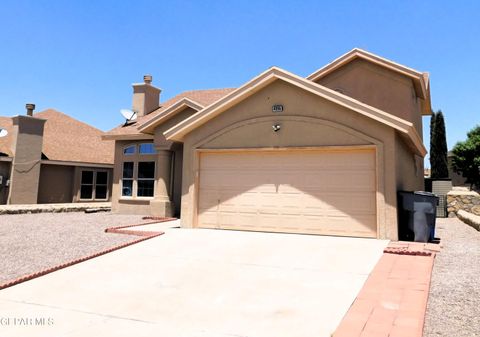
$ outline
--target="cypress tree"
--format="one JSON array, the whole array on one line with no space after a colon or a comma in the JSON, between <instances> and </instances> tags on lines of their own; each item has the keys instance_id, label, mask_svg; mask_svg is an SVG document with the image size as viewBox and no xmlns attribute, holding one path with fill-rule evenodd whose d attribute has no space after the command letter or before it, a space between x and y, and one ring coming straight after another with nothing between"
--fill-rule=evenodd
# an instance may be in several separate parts
<instances>
[{"instance_id":1,"label":"cypress tree","mask_svg":"<svg viewBox=\"0 0 480 337\"><path fill-rule=\"evenodd\" d=\"M433 177L433 170L435 153L436 153L435 144L434 139L435 141L435 126L436 112L432 111L432 113L430 121L430 149L429 153L430 169L430 175L432 179Z\"/></svg>"},{"instance_id":2,"label":"cypress tree","mask_svg":"<svg viewBox=\"0 0 480 337\"><path fill-rule=\"evenodd\" d=\"M440 109L435 115L433 126L433 132L431 129L431 151L430 155L431 169L431 174L432 178L436 179L441 178L448 178L448 173L447 148L446 135L445 122L443 114Z\"/></svg>"}]
</instances>

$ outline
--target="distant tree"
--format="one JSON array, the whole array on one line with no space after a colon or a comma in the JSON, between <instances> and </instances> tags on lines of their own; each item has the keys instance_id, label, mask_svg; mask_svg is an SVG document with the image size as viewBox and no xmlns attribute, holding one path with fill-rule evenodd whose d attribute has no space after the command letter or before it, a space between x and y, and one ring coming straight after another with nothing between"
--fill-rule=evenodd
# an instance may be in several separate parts
<instances>
[{"instance_id":1,"label":"distant tree","mask_svg":"<svg viewBox=\"0 0 480 337\"><path fill-rule=\"evenodd\" d=\"M432 177L432 161L433 163L432 156L432 152L435 152L433 140L434 140L435 136L434 137L435 131L435 122L436 114L433 110L432 113L430 121L430 152L429 150L430 158L429 157L430 165L430 177Z\"/></svg>"},{"instance_id":2,"label":"distant tree","mask_svg":"<svg viewBox=\"0 0 480 337\"><path fill-rule=\"evenodd\" d=\"M431 178L435 179L444 178L448 178L447 144L446 139L446 135L445 122L443 114L441 110L437 112L432 114L430 125L430 154L431 174Z\"/></svg>"},{"instance_id":3,"label":"distant tree","mask_svg":"<svg viewBox=\"0 0 480 337\"><path fill-rule=\"evenodd\" d=\"M466 178L466 182L470 184L472 189L474 185L478 189L480 189L480 126L477 126L469 132L468 132L466 141L457 143L452 150L453 155L452 160L452 169Z\"/></svg>"}]
</instances>

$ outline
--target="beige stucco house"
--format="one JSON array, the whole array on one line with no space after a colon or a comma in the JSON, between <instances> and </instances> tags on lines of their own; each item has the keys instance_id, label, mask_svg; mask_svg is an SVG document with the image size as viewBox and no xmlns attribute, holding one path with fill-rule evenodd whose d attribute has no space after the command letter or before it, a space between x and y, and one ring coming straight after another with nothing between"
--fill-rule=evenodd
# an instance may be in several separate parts
<instances>
[{"instance_id":1,"label":"beige stucco house","mask_svg":"<svg viewBox=\"0 0 480 337\"><path fill-rule=\"evenodd\" d=\"M102 131L55 110L50 109L37 113L33 113L34 104L27 104L27 114L13 117L0 117L0 128L7 130L7 137L0 137L0 204L18 204L59 203L109 201L111 197L111 189L113 178L113 162L114 142L101 140Z\"/></svg>"},{"instance_id":2,"label":"beige stucco house","mask_svg":"<svg viewBox=\"0 0 480 337\"><path fill-rule=\"evenodd\" d=\"M185 92L163 103L159 103L160 90L152 85L150 76L146 76L144 83L134 84L133 105L139 116L136 121L118 127L105 134L104 139L115 140L115 158L112 207L117 212L149 214L160 216L180 216L182 227L195 227L317 234L397 239L397 191L423 189L423 159L426 153L422 140L422 116L431 114L429 82L428 74L414 70L359 49L354 49L305 78L273 66L237 89L203 90Z\"/></svg>"}]
</instances>

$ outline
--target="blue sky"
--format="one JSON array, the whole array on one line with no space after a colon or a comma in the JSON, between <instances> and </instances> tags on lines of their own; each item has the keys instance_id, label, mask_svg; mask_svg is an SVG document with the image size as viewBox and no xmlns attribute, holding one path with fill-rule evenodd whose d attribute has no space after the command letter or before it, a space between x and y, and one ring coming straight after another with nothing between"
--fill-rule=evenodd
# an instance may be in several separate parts
<instances>
[{"instance_id":1,"label":"blue sky","mask_svg":"<svg viewBox=\"0 0 480 337\"><path fill-rule=\"evenodd\" d=\"M145 73L153 74L155 85L162 88L162 101L184 90L229 87L237 87L274 64L304 77L354 47L359 47L413 68L430 73L433 109L441 109L445 112L449 149L458 141L464 139L466 132L480 122L480 109L478 104L480 71L480 1L474 1L261 1L102 1L42 1L2 0L0 10L0 116L23 114L26 101L36 103L38 111L52 107L106 131L123 121L118 110L131 107L131 83L141 81ZM429 118L424 118L425 141L428 149L428 132Z\"/></svg>"}]
</instances>

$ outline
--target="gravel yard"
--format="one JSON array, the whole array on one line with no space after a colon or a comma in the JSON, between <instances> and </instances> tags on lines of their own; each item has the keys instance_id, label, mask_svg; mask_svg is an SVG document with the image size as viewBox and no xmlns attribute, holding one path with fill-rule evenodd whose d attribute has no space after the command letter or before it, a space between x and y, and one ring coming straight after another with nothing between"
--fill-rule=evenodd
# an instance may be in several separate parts
<instances>
[{"instance_id":1,"label":"gravel yard","mask_svg":"<svg viewBox=\"0 0 480 337\"><path fill-rule=\"evenodd\" d=\"M431 286L424 329L424 337L431 337L444 336L453 337L480 336L480 232L467 225L455 218L437 219L437 227L436 236L442 239L443 248L436 258L431 282Z\"/></svg>"},{"instance_id":2,"label":"gravel yard","mask_svg":"<svg viewBox=\"0 0 480 337\"><path fill-rule=\"evenodd\" d=\"M88 214L80 213L51 213L4 215L0 215L0 284L36 272L122 244L139 239L135 236L120 234L104 233L105 228L146 222L150 220L141 220L142 216L136 215L120 215L107 212Z\"/></svg>"}]
</instances>

